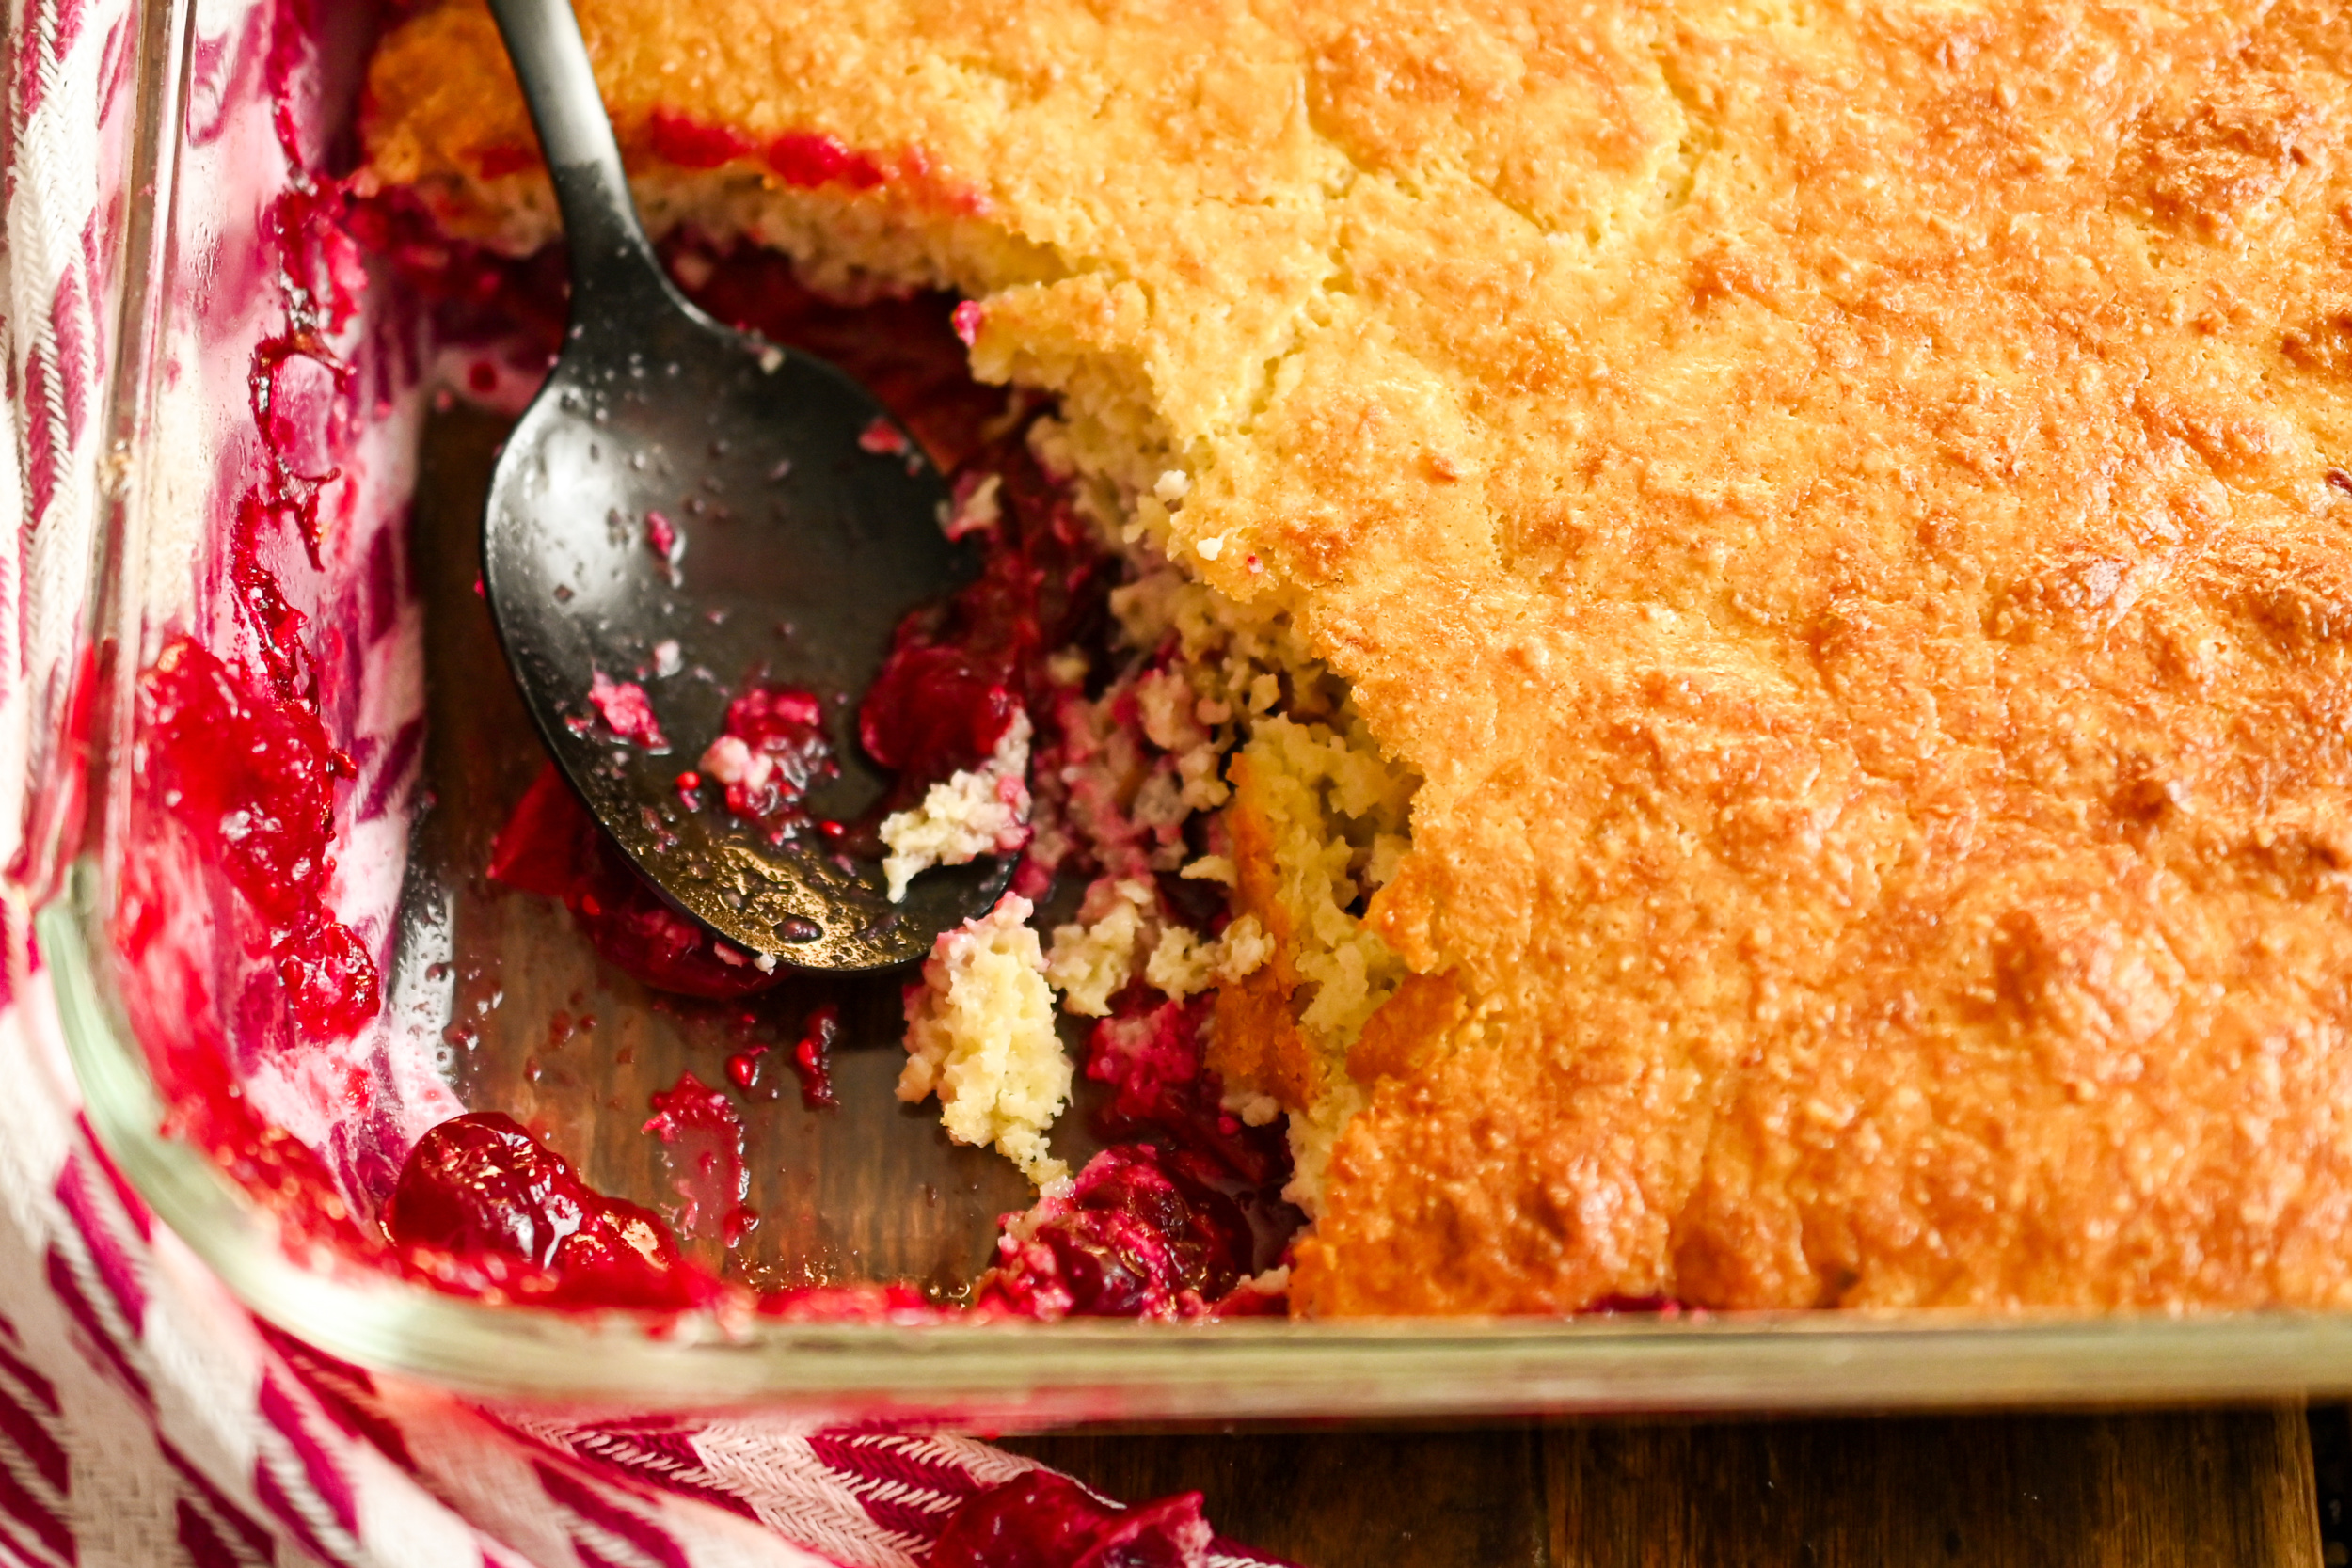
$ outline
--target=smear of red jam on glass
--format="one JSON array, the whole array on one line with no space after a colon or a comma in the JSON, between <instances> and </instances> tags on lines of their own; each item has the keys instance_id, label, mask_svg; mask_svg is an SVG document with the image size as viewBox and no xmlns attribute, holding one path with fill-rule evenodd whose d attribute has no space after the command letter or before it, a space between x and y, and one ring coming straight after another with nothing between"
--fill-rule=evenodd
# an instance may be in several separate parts
<instances>
[{"instance_id":1,"label":"smear of red jam on glass","mask_svg":"<svg viewBox=\"0 0 2352 1568\"><path fill-rule=\"evenodd\" d=\"M299 1024L313 1036L345 1037L374 1015L381 992L378 973L365 946L325 907L334 780L350 772L350 764L330 743L314 709L262 689L210 652L184 638L168 645L141 681L147 710L146 762L163 805L189 830L205 858L219 868L265 923L275 961Z\"/></svg>"},{"instance_id":2,"label":"smear of red jam on glass","mask_svg":"<svg viewBox=\"0 0 2352 1568\"><path fill-rule=\"evenodd\" d=\"M796 836L811 820L799 805L809 789L838 775L840 768L825 733L822 705L814 693L795 688L754 684L730 702L723 732L706 750L698 764L701 784L721 784L726 809L737 816L760 823L771 841L781 843Z\"/></svg>"},{"instance_id":3,"label":"smear of red jam on glass","mask_svg":"<svg viewBox=\"0 0 2352 1568\"><path fill-rule=\"evenodd\" d=\"M1099 1497L1068 1478L1041 1469L973 1495L949 1518L929 1558L930 1568L1205 1568L1215 1536L1201 1511L1201 1493L1184 1493L1127 1508Z\"/></svg>"},{"instance_id":4,"label":"smear of red jam on glass","mask_svg":"<svg viewBox=\"0 0 2352 1568\"><path fill-rule=\"evenodd\" d=\"M725 1234L738 1239L753 1221L743 1205L749 1187L744 1157L744 1129L724 1091L702 1084L689 1069L669 1089L653 1093L649 1101L654 1114L643 1129L662 1143L671 1188L678 1201L675 1222L677 1232L689 1236Z\"/></svg>"},{"instance_id":5,"label":"smear of red jam on glass","mask_svg":"<svg viewBox=\"0 0 2352 1568\"><path fill-rule=\"evenodd\" d=\"M707 1305L721 1293L718 1280L682 1259L669 1228L652 1212L597 1192L512 1118L497 1113L474 1113L445 1121L427 1132L408 1157L384 1214L384 1227L406 1273L444 1291L488 1300L576 1308L612 1307L683 1310Z\"/></svg>"},{"instance_id":6,"label":"smear of red jam on glass","mask_svg":"<svg viewBox=\"0 0 2352 1568\"><path fill-rule=\"evenodd\" d=\"M494 841L488 873L494 880L518 890L562 900L599 955L651 988L719 1000L746 995L775 984L781 975L762 972L746 957L663 904L580 803L553 762L547 763Z\"/></svg>"}]
</instances>

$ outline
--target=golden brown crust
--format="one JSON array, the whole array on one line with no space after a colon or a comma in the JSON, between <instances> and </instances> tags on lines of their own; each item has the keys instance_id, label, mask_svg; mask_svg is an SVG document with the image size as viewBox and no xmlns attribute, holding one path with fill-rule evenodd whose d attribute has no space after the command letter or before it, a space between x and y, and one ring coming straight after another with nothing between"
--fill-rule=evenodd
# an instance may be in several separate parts
<instances>
[{"instance_id":1,"label":"golden brown crust","mask_svg":"<svg viewBox=\"0 0 2352 1568\"><path fill-rule=\"evenodd\" d=\"M1215 995L1203 1062L1231 1091L1268 1095L1288 1111L1302 1110L1313 1101L1319 1081L1312 1046L1297 1023L1293 996L1299 981L1293 957L1296 944L1293 914L1279 890L1274 830L1268 819L1265 784L1251 758L1237 753L1227 768L1232 794L1222 818L1237 869L1233 914L1254 916L1274 945L1266 963L1243 979L1218 988Z\"/></svg>"},{"instance_id":2,"label":"golden brown crust","mask_svg":"<svg viewBox=\"0 0 2352 1568\"><path fill-rule=\"evenodd\" d=\"M1174 527L1180 556L1229 593L1285 603L1391 752L1422 773L1412 852L1374 914L1416 970L1452 973L1473 1005L1377 1087L1338 1145L1297 1299L1317 1312L1552 1310L1661 1292L1712 1306L2343 1304L2352 1299L2352 37L2334 0L2161 8L2070 0L1839 6L1342 0L1104 12L1066 0L912 5L584 2L626 132L661 103L769 135L808 128L919 176L840 198L962 236L939 269L987 300L980 362L1147 413L1136 435L1193 477ZM519 198L466 161L521 126L476 14L463 9L391 40L376 77L375 166L460 214Z\"/></svg>"}]
</instances>

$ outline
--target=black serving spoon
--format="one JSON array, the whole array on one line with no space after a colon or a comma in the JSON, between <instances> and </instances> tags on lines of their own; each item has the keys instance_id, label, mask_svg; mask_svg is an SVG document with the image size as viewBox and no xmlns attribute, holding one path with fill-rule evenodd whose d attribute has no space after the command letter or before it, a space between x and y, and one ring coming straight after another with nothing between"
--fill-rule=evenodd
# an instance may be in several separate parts
<instances>
[{"instance_id":1,"label":"black serving spoon","mask_svg":"<svg viewBox=\"0 0 2352 1568\"><path fill-rule=\"evenodd\" d=\"M942 535L948 490L919 448L866 389L827 362L723 326L687 302L665 277L641 226L568 0L491 0L536 126L568 240L572 282L566 349L509 439L493 476L484 525L484 590L511 668L549 752L604 829L667 900L761 962L836 971L879 968L924 955L938 933L989 908L1010 874L1004 857L924 873L897 906L887 900L878 860L850 857L823 831L772 843L765 827L730 816L711 787L691 807L677 782L721 732L731 695L758 676L818 692L841 773L805 800L812 817L848 824L870 813L888 784L856 746L855 708L904 612L969 580L976 563ZM633 699L610 693L628 684L644 692L667 750L623 737L607 717Z\"/></svg>"}]
</instances>

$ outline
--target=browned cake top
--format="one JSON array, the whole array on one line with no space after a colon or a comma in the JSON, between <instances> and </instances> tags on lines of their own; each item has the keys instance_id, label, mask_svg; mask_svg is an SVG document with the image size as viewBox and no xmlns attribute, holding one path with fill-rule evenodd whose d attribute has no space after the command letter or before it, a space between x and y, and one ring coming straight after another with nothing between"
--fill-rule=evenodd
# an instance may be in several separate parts
<instances>
[{"instance_id":1,"label":"browned cake top","mask_svg":"<svg viewBox=\"0 0 2352 1568\"><path fill-rule=\"evenodd\" d=\"M985 300L978 365L1059 388L1081 420L1192 480L1173 524L1178 558L1237 598L1273 598L1347 680L1383 749L1421 771L1412 851L1372 918L1420 975L1374 1026L1372 1102L1343 1136L1295 1285L1313 1311L1556 1309L1657 1292L1716 1306L2352 1302L2352 33L2336 0L2244 4L1897 3L1161 4L583 0L580 9L627 142L705 162L655 111L744 135L729 167L876 269L949 282ZM410 22L375 65L373 169L425 190L452 225L544 235L537 176L501 172L531 140L485 16L463 5Z\"/></svg>"}]
</instances>

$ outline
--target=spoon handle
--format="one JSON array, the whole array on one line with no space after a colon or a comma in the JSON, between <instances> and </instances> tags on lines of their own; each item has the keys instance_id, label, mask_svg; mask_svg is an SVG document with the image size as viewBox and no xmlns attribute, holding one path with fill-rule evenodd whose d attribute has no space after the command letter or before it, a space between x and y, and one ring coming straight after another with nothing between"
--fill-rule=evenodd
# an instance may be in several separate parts
<instances>
[{"instance_id":1,"label":"spoon handle","mask_svg":"<svg viewBox=\"0 0 2352 1568\"><path fill-rule=\"evenodd\" d=\"M637 216L622 162L570 0L489 0L533 121L564 222L570 258L574 336L605 321L621 321L674 295Z\"/></svg>"}]
</instances>

